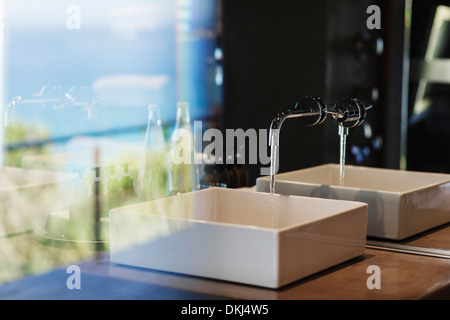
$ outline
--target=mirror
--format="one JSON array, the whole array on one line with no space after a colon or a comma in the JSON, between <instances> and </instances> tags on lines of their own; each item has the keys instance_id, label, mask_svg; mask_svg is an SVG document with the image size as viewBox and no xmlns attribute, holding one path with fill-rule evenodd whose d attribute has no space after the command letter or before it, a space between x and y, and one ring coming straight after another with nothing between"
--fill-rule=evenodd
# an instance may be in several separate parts
<instances>
[{"instance_id":1,"label":"mirror","mask_svg":"<svg viewBox=\"0 0 450 320\"><path fill-rule=\"evenodd\" d=\"M450 118L450 1L428 1L414 0L413 5L411 31L411 47L410 51L411 63L409 88L408 133L408 149L407 165L409 170L415 170L445 173L450 173L450 128L449 124Z\"/></svg>"},{"instance_id":2,"label":"mirror","mask_svg":"<svg viewBox=\"0 0 450 320\"><path fill-rule=\"evenodd\" d=\"M408 93L407 112L405 131L406 140L403 145L405 156L403 164L405 169L413 171L444 173L450 173L450 39L450 1L442 0L414 0L405 2L405 33L409 36L409 40L406 44L406 58L410 65L408 83L402 89ZM388 250L427 255L444 258L450 258L450 223L401 241L380 241L376 239L369 239L368 246L378 248L382 247Z\"/></svg>"}]
</instances>

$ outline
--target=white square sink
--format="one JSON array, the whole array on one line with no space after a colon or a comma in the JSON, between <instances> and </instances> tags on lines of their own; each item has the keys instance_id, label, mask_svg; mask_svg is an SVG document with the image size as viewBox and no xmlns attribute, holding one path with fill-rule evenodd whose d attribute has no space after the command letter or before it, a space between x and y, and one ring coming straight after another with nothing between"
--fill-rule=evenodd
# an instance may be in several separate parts
<instances>
[{"instance_id":1,"label":"white square sink","mask_svg":"<svg viewBox=\"0 0 450 320\"><path fill-rule=\"evenodd\" d=\"M73 186L78 177L76 174L62 173L52 171L32 170L26 170L14 167L0 167L0 237L15 233L23 232L37 229L42 230L45 225L47 215L55 211L61 210L69 207L73 192Z\"/></svg>"},{"instance_id":2,"label":"white square sink","mask_svg":"<svg viewBox=\"0 0 450 320\"><path fill-rule=\"evenodd\" d=\"M294 195L365 202L368 204L368 236L396 240L401 240L446 223L450 221L450 175L374 168L355 166L346 166L344 184L340 187L339 176L339 164L326 164L319 166L285 173L277 174L275 178L275 193ZM256 190L260 192L269 192L270 177L262 177L257 179Z\"/></svg>"},{"instance_id":3,"label":"white square sink","mask_svg":"<svg viewBox=\"0 0 450 320\"><path fill-rule=\"evenodd\" d=\"M245 190L236 190L221 188L211 188L180 195L110 210L109 218L110 228L110 257L112 262L120 264L210 278L272 288L277 288L364 254L366 241L367 205L363 203L292 196L273 195L274 208L271 213L271 195Z\"/></svg>"}]
</instances>

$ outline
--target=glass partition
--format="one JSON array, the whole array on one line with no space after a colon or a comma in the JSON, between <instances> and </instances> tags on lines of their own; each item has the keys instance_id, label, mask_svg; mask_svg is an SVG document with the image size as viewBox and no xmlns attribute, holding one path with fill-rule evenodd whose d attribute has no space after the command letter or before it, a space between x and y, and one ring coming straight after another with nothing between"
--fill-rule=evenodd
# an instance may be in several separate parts
<instances>
[{"instance_id":1,"label":"glass partition","mask_svg":"<svg viewBox=\"0 0 450 320\"><path fill-rule=\"evenodd\" d=\"M199 120L209 123L216 120L222 109L222 56L219 41L221 30L219 0L169 0L0 0L0 187L0 283L51 269L58 265L80 260L91 254L93 249L106 250L108 233L107 216L109 208L134 201L134 192L147 129L149 105L158 105L164 137L168 140L176 119L178 101L190 104L191 122Z\"/></svg>"}]
</instances>

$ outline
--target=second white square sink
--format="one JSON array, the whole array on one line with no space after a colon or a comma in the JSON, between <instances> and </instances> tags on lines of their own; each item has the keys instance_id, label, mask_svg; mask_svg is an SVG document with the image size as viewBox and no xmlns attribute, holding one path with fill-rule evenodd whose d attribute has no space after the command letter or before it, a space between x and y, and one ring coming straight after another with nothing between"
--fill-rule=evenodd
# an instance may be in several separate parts
<instances>
[{"instance_id":1,"label":"second white square sink","mask_svg":"<svg viewBox=\"0 0 450 320\"><path fill-rule=\"evenodd\" d=\"M441 225L450 222L450 175L374 168L355 166L346 166L344 184L340 186L339 171L339 164L328 164L286 173L277 174L275 178L275 193L364 202L368 204L368 236L376 237L394 240L401 240ZM256 190L262 192L269 192L270 177L262 177L257 179Z\"/></svg>"},{"instance_id":2,"label":"second white square sink","mask_svg":"<svg viewBox=\"0 0 450 320\"><path fill-rule=\"evenodd\" d=\"M272 288L277 288L364 254L366 241L367 205L363 203L292 196L275 195L271 212L271 195L245 190L236 190L221 188L211 188L171 197L110 210L110 253L111 261L116 263L177 273L212 278Z\"/></svg>"}]
</instances>

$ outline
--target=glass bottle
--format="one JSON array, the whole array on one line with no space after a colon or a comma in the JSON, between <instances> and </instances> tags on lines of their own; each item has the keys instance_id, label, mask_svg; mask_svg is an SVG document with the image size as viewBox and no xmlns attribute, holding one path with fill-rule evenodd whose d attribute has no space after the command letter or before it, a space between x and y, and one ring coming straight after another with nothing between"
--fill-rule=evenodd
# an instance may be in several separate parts
<instances>
[{"instance_id":1,"label":"glass bottle","mask_svg":"<svg viewBox=\"0 0 450 320\"><path fill-rule=\"evenodd\" d=\"M201 189L212 187L221 187L226 188L228 184L228 177L225 171L225 164L217 162L214 160L205 162L204 167L204 174L200 182Z\"/></svg>"},{"instance_id":2,"label":"glass bottle","mask_svg":"<svg viewBox=\"0 0 450 320\"><path fill-rule=\"evenodd\" d=\"M215 172L217 176L218 184L219 187L223 187L226 188L229 184L228 178L227 174L225 170L225 164L221 163L216 163L215 168Z\"/></svg>"},{"instance_id":3,"label":"glass bottle","mask_svg":"<svg viewBox=\"0 0 450 320\"><path fill-rule=\"evenodd\" d=\"M236 172L235 167L234 155L228 154L226 157L227 160L225 164L225 170L227 177L227 182L228 180L227 187L230 188L237 188L238 186L238 177Z\"/></svg>"},{"instance_id":4,"label":"glass bottle","mask_svg":"<svg viewBox=\"0 0 450 320\"><path fill-rule=\"evenodd\" d=\"M212 164L206 163L203 168L204 168L204 174L202 177L200 182L201 188L202 189L208 188L212 186L216 186L217 181L214 170L214 165Z\"/></svg>"},{"instance_id":5,"label":"glass bottle","mask_svg":"<svg viewBox=\"0 0 450 320\"><path fill-rule=\"evenodd\" d=\"M176 122L174 130L171 137L171 143L169 157L168 161L170 169L169 170L169 194L174 195L189 192L199 189L199 177L198 168L194 161L195 157L193 135L190 122L189 103L183 102L178 102L177 107Z\"/></svg>"},{"instance_id":6,"label":"glass bottle","mask_svg":"<svg viewBox=\"0 0 450 320\"><path fill-rule=\"evenodd\" d=\"M248 187L248 174L243 164L236 164L235 166L235 170L237 177L237 182L238 180L237 187L239 187L237 188Z\"/></svg>"},{"instance_id":7,"label":"glass bottle","mask_svg":"<svg viewBox=\"0 0 450 320\"><path fill-rule=\"evenodd\" d=\"M243 161L246 160L242 158L242 153L238 151L237 152L235 156L235 172L237 176L237 187L240 188L244 187L248 187L249 183L248 171L247 171Z\"/></svg>"},{"instance_id":8,"label":"glass bottle","mask_svg":"<svg viewBox=\"0 0 450 320\"><path fill-rule=\"evenodd\" d=\"M161 123L159 107L156 105L150 105L148 108L148 120L144 146L141 158L137 181L136 192L138 197L138 201L146 201L161 198L167 196L167 171L165 155L165 142Z\"/></svg>"}]
</instances>

